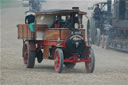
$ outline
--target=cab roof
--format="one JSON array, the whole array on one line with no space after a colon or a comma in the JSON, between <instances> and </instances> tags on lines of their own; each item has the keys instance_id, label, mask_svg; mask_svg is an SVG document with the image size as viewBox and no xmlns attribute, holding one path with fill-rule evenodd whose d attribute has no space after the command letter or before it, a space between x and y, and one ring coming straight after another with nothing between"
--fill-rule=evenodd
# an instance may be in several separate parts
<instances>
[{"instance_id":1,"label":"cab roof","mask_svg":"<svg viewBox=\"0 0 128 85\"><path fill-rule=\"evenodd\" d=\"M38 12L34 13L37 15L57 15L70 14L74 12L77 12L81 15L86 15L88 13L86 12L81 11L78 9L51 9L49 10L45 10Z\"/></svg>"}]
</instances>

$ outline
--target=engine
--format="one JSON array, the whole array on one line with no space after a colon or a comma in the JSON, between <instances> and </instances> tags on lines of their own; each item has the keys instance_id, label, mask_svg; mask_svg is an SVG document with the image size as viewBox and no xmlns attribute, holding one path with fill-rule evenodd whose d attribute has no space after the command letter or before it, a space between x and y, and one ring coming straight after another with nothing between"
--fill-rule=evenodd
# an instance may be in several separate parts
<instances>
[{"instance_id":1,"label":"engine","mask_svg":"<svg viewBox=\"0 0 128 85\"><path fill-rule=\"evenodd\" d=\"M71 54L76 53L81 54L82 53L84 48L85 48L85 42L82 36L82 33L77 31L78 32L74 31L76 32L71 32L70 35L66 40L66 51Z\"/></svg>"}]
</instances>

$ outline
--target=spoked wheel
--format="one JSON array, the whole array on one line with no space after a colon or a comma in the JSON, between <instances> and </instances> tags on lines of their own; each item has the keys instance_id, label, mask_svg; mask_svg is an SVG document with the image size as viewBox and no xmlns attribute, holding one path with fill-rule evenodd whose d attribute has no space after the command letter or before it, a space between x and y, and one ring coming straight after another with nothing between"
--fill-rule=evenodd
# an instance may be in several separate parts
<instances>
[{"instance_id":1,"label":"spoked wheel","mask_svg":"<svg viewBox=\"0 0 128 85\"><path fill-rule=\"evenodd\" d=\"M64 65L68 68L74 68L76 64L72 63L65 62Z\"/></svg>"},{"instance_id":2,"label":"spoked wheel","mask_svg":"<svg viewBox=\"0 0 128 85\"><path fill-rule=\"evenodd\" d=\"M33 68L35 63L35 61L36 51L34 50L30 50L30 48L34 48L35 47L35 43L34 42L26 41L25 42L23 46L25 46L22 48L24 48L23 52L24 56L23 54L24 58L23 56L24 60L24 64L25 64L27 68Z\"/></svg>"},{"instance_id":3,"label":"spoked wheel","mask_svg":"<svg viewBox=\"0 0 128 85\"><path fill-rule=\"evenodd\" d=\"M88 62L85 62L85 64L86 72L91 73L94 71L95 65L95 59L94 52L92 48L90 48L89 51L88 57L87 58Z\"/></svg>"},{"instance_id":4,"label":"spoked wheel","mask_svg":"<svg viewBox=\"0 0 128 85\"><path fill-rule=\"evenodd\" d=\"M63 64L64 60L63 51L61 48L57 48L55 51L54 56L54 64L55 70L59 73L61 73L63 68Z\"/></svg>"}]
</instances>

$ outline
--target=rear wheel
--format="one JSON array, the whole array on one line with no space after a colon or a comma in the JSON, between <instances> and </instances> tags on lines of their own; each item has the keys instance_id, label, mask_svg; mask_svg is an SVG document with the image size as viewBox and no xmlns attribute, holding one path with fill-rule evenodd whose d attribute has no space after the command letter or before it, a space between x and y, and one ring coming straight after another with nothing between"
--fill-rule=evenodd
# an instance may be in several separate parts
<instances>
[{"instance_id":1,"label":"rear wheel","mask_svg":"<svg viewBox=\"0 0 128 85\"><path fill-rule=\"evenodd\" d=\"M27 68L33 68L35 63L35 61L36 51L34 50L30 50L30 48L35 47L35 43L34 42L26 41L25 42L23 46L25 47L23 47L24 49L24 53L23 51L24 57L23 56L24 60L24 64L25 64Z\"/></svg>"},{"instance_id":2,"label":"rear wheel","mask_svg":"<svg viewBox=\"0 0 128 85\"><path fill-rule=\"evenodd\" d=\"M59 73L61 73L63 68L63 64L64 60L63 51L61 48L57 48L55 51L54 56L54 64L55 70Z\"/></svg>"},{"instance_id":3,"label":"rear wheel","mask_svg":"<svg viewBox=\"0 0 128 85\"><path fill-rule=\"evenodd\" d=\"M88 73L92 73L94 71L95 65L95 59L94 52L92 48L90 48L89 51L89 53L87 57L88 62L85 62L85 66L87 74Z\"/></svg>"},{"instance_id":4,"label":"rear wheel","mask_svg":"<svg viewBox=\"0 0 128 85\"><path fill-rule=\"evenodd\" d=\"M74 68L76 64L72 63L65 62L64 65L68 68Z\"/></svg>"}]
</instances>

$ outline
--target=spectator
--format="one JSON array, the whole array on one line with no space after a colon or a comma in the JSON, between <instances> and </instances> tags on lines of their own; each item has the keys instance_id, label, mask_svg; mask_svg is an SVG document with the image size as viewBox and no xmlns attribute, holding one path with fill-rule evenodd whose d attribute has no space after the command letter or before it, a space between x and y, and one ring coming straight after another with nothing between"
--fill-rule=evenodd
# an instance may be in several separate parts
<instances>
[{"instance_id":1,"label":"spectator","mask_svg":"<svg viewBox=\"0 0 128 85\"><path fill-rule=\"evenodd\" d=\"M29 3L30 6L32 11L40 11L40 1L38 0L30 0Z\"/></svg>"},{"instance_id":2,"label":"spectator","mask_svg":"<svg viewBox=\"0 0 128 85\"><path fill-rule=\"evenodd\" d=\"M94 10L94 19L99 20L100 20L101 14L101 8L100 10L99 5L97 5L97 6Z\"/></svg>"}]
</instances>

